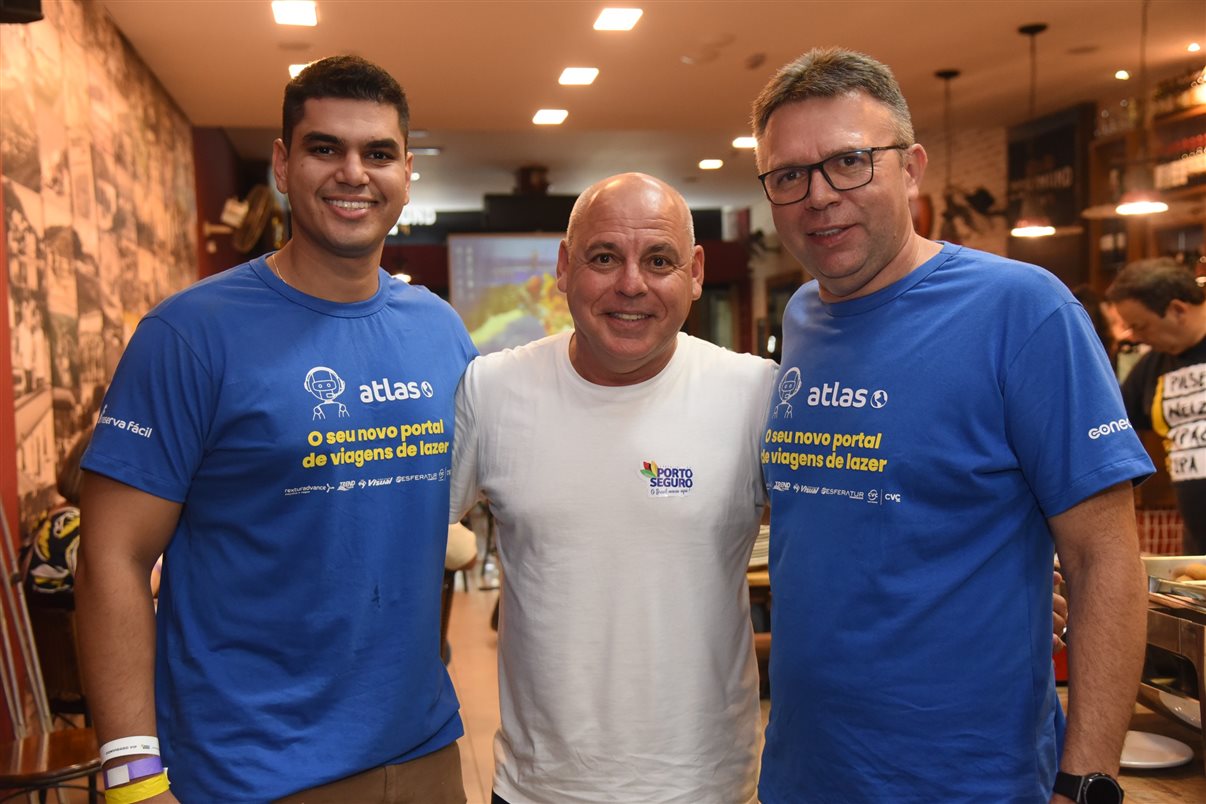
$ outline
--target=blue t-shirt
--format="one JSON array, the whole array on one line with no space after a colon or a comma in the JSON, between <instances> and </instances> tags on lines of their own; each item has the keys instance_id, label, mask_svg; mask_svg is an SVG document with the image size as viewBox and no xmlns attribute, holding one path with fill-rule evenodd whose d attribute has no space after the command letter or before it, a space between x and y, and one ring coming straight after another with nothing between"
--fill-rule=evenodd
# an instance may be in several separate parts
<instances>
[{"instance_id":1,"label":"blue t-shirt","mask_svg":"<svg viewBox=\"0 0 1206 804\"><path fill-rule=\"evenodd\" d=\"M786 307L783 360L763 445L763 464L773 512L770 548L773 700L759 787L762 802L1048 801L1057 765L1058 707L1051 660L1053 540L1046 520L1108 486L1149 474L1153 469L1135 434L1126 427L1118 387L1085 311L1053 276L1035 267L944 243L942 252L887 289L836 305L821 302L815 282L804 286Z\"/></svg>"},{"instance_id":2,"label":"blue t-shirt","mask_svg":"<svg viewBox=\"0 0 1206 804\"><path fill-rule=\"evenodd\" d=\"M454 690L439 655L440 591L445 547L455 389L475 350L456 314L433 294L379 273L379 292L365 301L341 305L308 296L282 283L260 258L212 277L164 301L146 316L130 341L105 400L83 467L184 506L165 556L157 622L156 705L162 752L181 801L263 801L437 750L463 734Z\"/></svg>"}]
</instances>

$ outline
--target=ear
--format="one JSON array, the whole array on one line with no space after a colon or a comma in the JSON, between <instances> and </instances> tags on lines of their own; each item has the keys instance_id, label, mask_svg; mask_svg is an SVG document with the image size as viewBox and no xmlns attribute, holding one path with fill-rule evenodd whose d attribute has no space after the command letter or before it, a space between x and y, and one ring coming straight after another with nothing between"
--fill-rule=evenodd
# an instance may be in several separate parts
<instances>
[{"instance_id":1,"label":"ear","mask_svg":"<svg viewBox=\"0 0 1206 804\"><path fill-rule=\"evenodd\" d=\"M1177 299L1172 299L1169 303L1165 311L1163 318L1167 318L1171 315L1176 319L1181 320L1189 310L1189 304L1183 300Z\"/></svg>"},{"instance_id":2,"label":"ear","mask_svg":"<svg viewBox=\"0 0 1206 804\"><path fill-rule=\"evenodd\" d=\"M272 163L272 168L274 179L278 192L287 195L288 191L287 184L287 169L288 151L282 139L278 138L273 142Z\"/></svg>"},{"instance_id":3,"label":"ear","mask_svg":"<svg viewBox=\"0 0 1206 804\"><path fill-rule=\"evenodd\" d=\"M921 144L915 143L903 152L904 160L904 173L908 198L912 200L918 197L920 187L928 161L928 155Z\"/></svg>"},{"instance_id":4,"label":"ear","mask_svg":"<svg viewBox=\"0 0 1206 804\"><path fill-rule=\"evenodd\" d=\"M403 196L403 204L404 206L410 203L410 188L413 165L413 153L407 151L405 157L405 182Z\"/></svg>"},{"instance_id":5,"label":"ear","mask_svg":"<svg viewBox=\"0 0 1206 804\"><path fill-rule=\"evenodd\" d=\"M557 286L558 290L563 293L567 293L567 278L569 257L568 252L567 242L564 238L559 245L556 270Z\"/></svg>"},{"instance_id":6,"label":"ear","mask_svg":"<svg viewBox=\"0 0 1206 804\"><path fill-rule=\"evenodd\" d=\"M692 299L697 300L701 297L704 278L704 269L705 257L703 247L699 245L695 245L693 251L691 267L692 289Z\"/></svg>"}]
</instances>

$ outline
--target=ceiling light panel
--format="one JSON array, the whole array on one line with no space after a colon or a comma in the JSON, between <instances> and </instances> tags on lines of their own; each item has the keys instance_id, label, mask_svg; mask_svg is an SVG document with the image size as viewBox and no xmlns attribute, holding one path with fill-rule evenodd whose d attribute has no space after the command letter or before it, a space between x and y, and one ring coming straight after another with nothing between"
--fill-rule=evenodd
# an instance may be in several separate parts
<instances>
[{"instance_id":1,"label":"ceiling light panel","mask_svg":"<svg viewBox=\"0 0 1206 804\"><path fill-rule=\"evenodd\" d=\"M317 25L316 1L312 0L274 0L271 4L274 18L277 24L283 25L313 27Z\"/></svg>"},{"instance_id":2,"label":"ceiling light panel","mask_svg":"<svg viewBox=\"0 0 1206 804\"><path fill-rule=\"evenodd\" d=\"M740 136L732 140L732 147L739 149L752 149L756 147L756 139L752 136Z\"/></svg>"},{"instance_id":3,"label":"ceiling light panel","mask_svg":"<svg viewBox=\"0 0 1206 804\"><path fill-rule=\"evenodd\" d=\"M698 163L698 167L703 170L715 170L720 168L724 165L723 160L717 159L703 159Z\"/></svg>"},{"instance_id":4,"label":"ceiling light panel","mask_svg":"<svg viewBox=\"0 0 1206 804\"><path fill-rule=\"evenodd\" d=\"M295 78L311 63L302 63L300 64L292 64L288 66L289 74L291 79Z\"/></svg>"},{"instance_id":5,"label":"ceiling light panel","mask_svg":"<svg viewBox=\"0 0 1206 804\"><path fill-rule=\"evenodd\" d=\"M604 8L594 23L594 29L604 31L627 31L632 29L643 14L643 10L639 8Z\"/></svg>"},{"instance_id":6,"label":"ceiling light panel","mask_svg":"<svg viewBox=\"0 0 1206 804\"><path fill-rule=\"evenodd\" d=\"M563 109L539 109L532 119L533 123L539 125L559 125L563 123L568 115L568 111Z\"/></svg>"},{"instance_id":7,"label":"ceiling light panel","mask_svg":"<svg viewBox=\"0 0 1206 804\"><path fill-rule=\"evenodd\" d=\"M593 83L599 74L599 69L591 67L568 67L564 69L559 78L559 83L563 85L589 85Z\"/></svg>"}]
</instances>

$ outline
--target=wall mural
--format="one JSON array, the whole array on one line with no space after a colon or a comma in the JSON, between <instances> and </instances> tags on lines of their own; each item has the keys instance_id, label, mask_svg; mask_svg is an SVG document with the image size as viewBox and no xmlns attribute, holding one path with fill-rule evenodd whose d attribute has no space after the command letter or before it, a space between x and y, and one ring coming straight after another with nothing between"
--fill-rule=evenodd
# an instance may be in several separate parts
<instances>
[{"instance_id":1,"label":"wall mural","mask_svg":"<svg viewBox=\"0 0 1206 804\"><path fill-rule=\"evenodd\" d=\"M44 21L24 25L0 24L0 163L9 283L8 309L13 363L20 519L25 527L55 498L56 467L71 446L93 423L103 391L138 320L157 301L196 279L196 207L191 125L95 2L43 0Z\"/></svg>"}]
</instances>

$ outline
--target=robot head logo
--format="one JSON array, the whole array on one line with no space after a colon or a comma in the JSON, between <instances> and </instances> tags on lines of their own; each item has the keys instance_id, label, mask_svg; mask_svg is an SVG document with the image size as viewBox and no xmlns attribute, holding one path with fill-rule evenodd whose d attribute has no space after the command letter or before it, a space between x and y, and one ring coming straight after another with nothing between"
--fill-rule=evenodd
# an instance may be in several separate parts
<instances>
[{"instance_id":1,"label":"robot head logo","mask_svg":"<svg viewBox=\"0 0 1206 804\"><path fill-rule=\"evenodd\" d=\"M346 387L344 380L333 369L323 366L316 366L307 373L304 384L307 391L320 401L313 409L313 420L325 419L332 415L338 418L347 418L349 414L346 406L336 400L344 391Z\"/></svg>"},{"instance_id":2,"label":"robot head logo","mask_svg":"<svg viewBox=\"0 0 1206 804\"><path fill-rule=\"evenodd\" d=\"M780 401L774 412L774 416L778 418L782 410L784 418L792 418L792 408L790 401L799 391L802 386L802 377L798 367L792 367L784 373L777 390Z\"/></svg>"}]
</instances>

